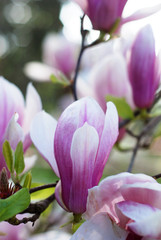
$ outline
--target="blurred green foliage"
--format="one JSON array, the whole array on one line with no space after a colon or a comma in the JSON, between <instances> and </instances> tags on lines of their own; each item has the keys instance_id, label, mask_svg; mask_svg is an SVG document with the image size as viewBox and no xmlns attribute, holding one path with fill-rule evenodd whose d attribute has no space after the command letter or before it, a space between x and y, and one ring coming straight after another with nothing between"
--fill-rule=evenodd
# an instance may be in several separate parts
<instances>
[{"instance_id":1,"label":"blurred green foliage","mask_svg":"<svg viewBox=\"0 0 161 240\"><path fill-rule=\"evenodd\" d=\"M41 49L42 41L46 34L52 31L57 32L62 29L62 25L59 19L59 15L61 4L59 0L1 0L0 3L0 74L10 81L16 84L22 91L25 95L27 84L30 80L24 75L23 70L24 65L28 62L33 61L41 61ZM52 83L45 84L38 83L34 83L34 85L38 91L41 96L43 103L45 109L51 110L57 96L60 95L60 88L55 89Z\"/></svg>"}]
</instances>

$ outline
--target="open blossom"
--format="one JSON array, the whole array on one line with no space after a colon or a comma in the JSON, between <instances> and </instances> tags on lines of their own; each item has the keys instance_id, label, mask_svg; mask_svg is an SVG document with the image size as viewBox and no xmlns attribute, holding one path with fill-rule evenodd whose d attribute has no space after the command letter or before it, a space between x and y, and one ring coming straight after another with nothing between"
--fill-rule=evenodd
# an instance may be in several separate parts
<instances>
[{"instance_id":1,"label":"open blossom","mask_svg":"<svg viewBox=\"0 0 161 240\"><path fill-rule=\"evenodd\" d=\"M133 98L135 103L137 107L142 108L147 108L151 106L153 102L155 94L156 91L159 85L161 73L161 69L159 59L160 55L159 54L156 58L155 47L155 42L153 34L150 25L146 26L140 30L131 48L130 56L128 65L129 73L129 77L131 84L133 92Z\"/></svg>"},{"instance_id":2,"label":"open blossom","mask_svg":"<svg viewBox=\"0 0 161 240\"><path fill-rule=\"evenodd\" d=\"M108 177L101 182L100 185L90 189L88 193L87 208L85 215L86 219L88 219L85 226L82 225L78 232L73 236L72 240L77 240L82 239L90 239L89 236L92 236L92 232L93 233L97 234L97 228L96 224L97 218L100 218L99 227L102 223L102 227L105 232L99 240L112 239L117 239L128 240L133 239L138 240L161 239L160 219L161 221L161 204L160 200L161 194L161 185L151 177L143 174L138 174L122 173L114 176ZM109 238L108 234L108 230L109 230L111 238ZM88 225L90 225L90 232L89 234ZM93 237L93 240L98 239ZM88 231L82 231L86 229ZM110 226L113 225L113 228Z\"/></svg>"},{"instance_id":3,"label":"open blossom","mask_svg":"<svg viewBox=\"0 0 161 240\"><path fill-rule=\"evenodd\" d=\"M36 115L31 128L31 139L40 152L48 161L61 180L57 186L55 192L56 198L62 207L71 212L78 214L85 212L87 199L88 189L98 184L101 177L110 152L118 136L118 117L116 109L113 103L107 103L107 110L105 115L99 104L94 99L87 97L88 98L83 98L71 104L62 114L58 121L57 126L53 119L43 112Z\"/></svg>"},{"instance_id":4,"label":"open blossom","mask_svg":"<svg viewBox=\"0 0 161 240\"><path fill-rule=\"evenodd\" d=\"M119 20L120 21L117 27L117 31L121 25L125 23L143 18L155 13L156 12L161 9L161 3L156 6L149 8L147 8L140 10L125 18L121 17L125 6L127 2L127 0L94 0L72 0L74 1L80 5L80 6L86 15L87 14L91 21L94 29L99 30L105 31L106 32L110 32L114 26L117 20Z\"/></svg>"},{"instance_id":5,"label":"open blossom","mask_svg":"<svg viewBox=\"0 0 161 240\"><path fill-rule=\"evenodd\" d=\"M40 97L34 88L31 84L28 85L27 90L26 99L26 103L22 94L18 87L12 83L11 83L2 77L0 77L0 109L1 113L0 124L0 171L4 167L6 167L5 161L2 152L2 147L5 140L9 141L12 148L15 149L19 141L23 142L24 152L32 143L30 138L29 131L30 125L33 117L36 113L42 109Z\"/></svg>"}]
</instances>

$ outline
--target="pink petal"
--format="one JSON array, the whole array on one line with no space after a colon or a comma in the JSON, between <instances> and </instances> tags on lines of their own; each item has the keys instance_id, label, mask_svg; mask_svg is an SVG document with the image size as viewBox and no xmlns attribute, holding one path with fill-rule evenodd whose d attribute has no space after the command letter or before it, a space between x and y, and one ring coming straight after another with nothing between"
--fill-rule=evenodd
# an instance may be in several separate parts
<instances>
[{"instance_id":1,"label":"pink petal","mask_svg":"<svg viewBox=\"0 0 161 240\"><path fill-rule=\"evenodd\" d=\"M57 176L59 176L59 174L57 166L55 159L54 153L54 149L53 145L54 143L54 139L55 131L57 123L55 119L50 116L50 115L43 111L37 113L32 122L30 132L31 139L35 146L42 155L53 169Z\"/></svg>"},{"instance_id":2,"label":"pink petal","mask_svg":"<svg viewBox=\"0 0 161 240\"><path fill-rule=\"evenodd\" d=\"M137 203L138 202L126 201L124 202L118 203L117 206L123 214L129 218L130 219L134 220L134 222L129 223L127 226L134 232L138 235L142 236L156 239L160 239L161 235L160 220L161 222L161 210L160 210L149 205Z\"/></svg>"},{"instance_id":3,"label":"pink petal","mask_svg":"<svg viewBox=\"0 0 161 240\"><path fill-rule=\"evenodd\" d=\"M55 197L60 206L66 211L68 212L68 210L64 204L63 200L62 199L62 191L61 180L60 180L57 185L55 189Z\"/></svg>"},{"instance_id":4,"label":"pink petal","mask_svg":"<svg viewBox=\"0 0 161 240\"><path fill-rule=\"evenodd\" d=\"M116 225L112 223L108 216L105 214L98 214L92 218L84 223L79 228L75 233L70 240L126 240L126 238L128 234L128 232L123 230Z\"/></svg>"},{"instance_id":5,"label":"pink petal","mask_svg":"<svg viewBox=\"0 0 161 240\"><path fill-rule=\"evenodd\" d=\"M160 203L161 195L161 185L156 182L144 182L140 183L135 182L137 183L123 185L120 190L122 195L125 200L129 200L145 204L148 204L154 207L161 209L161 201Z\"/></svg>"},{"instance_id":6,"label":"pink petal","mask_svg":"<svg viewBox=\"0 0 161 240\"><path fill-rule=\"evenodd\" d=\"M18 121L21 125L24 117L24 99L22 94L20 90L13 84L8 81L2 77L0 77L0 108L1 116L4 116L0 118L0 137L2 140L3 135L8 124L14 113L17 112L19 115L19 119Z\"/></svg>"},{"instance_id":7,"label":"pink petal","mask_svg":"<svg viewBox=\"0 0 161 240\"><path fill-rule=\"evenodd\" d=\"M152 30L150 26L151 25L146 25L145 27L140 30L132 46L131 50L131 54L129 64L129 76L131 84L133 91L133 98L136 106L141 108L145 108L150 107L154 99L154 95L159 83L159 79L154 79L155 73L155 62L156 58L155 51L155 42Z\"/></svg>"},{"instance_id":8,"label":"pink petal","mask_svg":"<svg viewBox=\"0 0 161 240\"><path fill-rule=\"evenodd\" d=\"M117 139L118 135L118 114L115 106L112 102L108 102L110 103L107 103L107 109L105 119L104 127L99 145L99 147L97 155L95 164L95 168L93 176L93 185L97 185L99 181L102 176L102 173L105 165L107 161L111 150L113 146ZM98 168L99 170L99 175L98 172Z\"/></svg>"},{"instance_id":9,"label":"pink petal","mask_svg":"<svg viewBox=\"0 0 161 240\"><path fill-rule=\"evenodd\" d=\"M128 173L124 172L126 173L122 173L112 176L108 177L102 181L101 181L100 185L89 190L87 202L87 208L85 216L86 218L90 218L98 212L106 212L117 222L119 222L115 209L115 204L119 202L124 200L124 199L120 191L121 186L125 185L126 184L138 183L140 184L146 182L149 184L154 182L155 184L156 182L153 178L143 174L132 174Z\"/></svg>"},{"instance_id":10,"label":"pink petal","mask_svg":"<svg viewBox=\"0 0 161 240\"><path fill-rule=\"evenodd\" d=\"M149 16L152 15L157 12L160 11L161 7L161 4L159 4L152 7L149 7L141 9L137 11L128 17L124 18L121 20L121 24L124 24L128 22L141 19Z\"/></svg>"},{"instance_id":11,"label":"pink petal","mask_svg":"<svg viewBox=\"0 0 161 240\"><path fill-rule=\"evenodd\" d=\"M132 106L134 106L132 98L132 91L128 77L127 67L125 61L124 57L120 54L115 53L106 57L99 61L97 65L93 67L91 71L90 80L94 88L95 94L99 103L105 112L106 110L106 99L105 99L107 95L112 95L118 97L125 97L128 103Z\"/></svg>"},{"instance_id":12,"label":"pink petal","mask_svg":"<svg viewBox=\"0 0 161 240\"><path fill-rule=\"evenodd\" d=\"M72 170L72 176L71 189L69 201L69 208L73 212L77 213L81 213L85 211L86 209L86 203L87 199L88 189L92 187L92 178L97 150L98 149L99 139L97 131L91 126L87 124L89 123L85 123L82 127L76 130L73 136L71 147ZM66 187L66 182L63 182L63 185L65 189ZM96 170L99 172L99 169ZM63 197L66 198L66 196Z\"/></svg>"},{"instance_id":13,"label":"pink petal","mask_svg":"<svg viewBox=\"0 0 161 240\"><path fill-rule=\"evenodd\" d=\"M68 107L64 111L59 119L58 124L56 129L54 145L56 159L60 175L62 182L66 182L68 183L68 187L64 190L64 195L68 196L70 189L69 191L72 178L71 180L72 172L72 161L70 153L71 145L74 132L79 128L83 126L85 122L92 126L96 129L100 139L102 132L104 123L104 119L105 117L103 111L94 99L87 97L88 98L83 98L73 103ZM68 169L68 171L65 170Z\"/></svg>"},{"instance_id":14,"label":"pink petal","mask_svg":"<svg viewBox=\"0 0 161 240\"><path fill-rule=\"evenodd\" d=\"M72 0L72 1L77 3L82 9L85 13L86 13L88 5L88 1L86 0Z\"/></svg>"}]
</instances>

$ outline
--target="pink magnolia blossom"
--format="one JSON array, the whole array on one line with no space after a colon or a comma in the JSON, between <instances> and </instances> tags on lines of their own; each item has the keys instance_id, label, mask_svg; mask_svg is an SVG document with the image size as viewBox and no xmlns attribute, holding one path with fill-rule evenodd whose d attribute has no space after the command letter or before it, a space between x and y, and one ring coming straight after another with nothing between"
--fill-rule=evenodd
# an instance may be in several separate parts
<instances>
[{"instance_id":1,"label":"pink magnolia blossom","mask_svg":"<svg viewBox=\"0 0 161 240\"><path fill-rule=\"evenodd\" d=\"M92 23L94 29L103 31L108 32L110 32L114 26L114 25L118 19L120 21L116 30L118 30L121 26L122 25L128 22L144 18L153 14L161 9L161 4L156 5L152 7L142 9L137 11L130 16L123 18L122 15L125 6L127 2L127 0L80 0L72 0L74 1L79 4L79 5L82 9L86 15L88 15Z\"/></svg>"},{"instance_id":2,"label":"pink magnolia blossom","mask_svg":"<svg viewBox=\"0 0 161 240\"><path fill-rule=\"evenodd\" d=\"M0 225L0 234L5 234L2 236L0 236L0 239L5 240L26 240L28 239L28 235L24 225L15 226L10 224L7 222L1 222Z\"/></svg>"},{"instance_id":3,"label":"pink magnolia blossom","mask_svg":"<svg viewBox=\"0 0 161 240\"><path fill-rule=\"evenodd\" d=\"M146 26L140 30L132 46L129 61L128 67L129 69L129 76L133 92L133 98L136 106L140 108L147 108L151 106L153 102L156 89L158 88L160 80L161 71L159 59L159 54L156 58L155 47L155 43L152 31L150 25Z\"/></svg>"},{"instance_id":4,"label":"pink magnolia blossom","mask_svg":"<svg viewBox=\"0 0 161 240\"><path fill-rule=\"evenodd\" d=\"M42 57L43 63L34 61L26 64L24 70L26 75L32 79L38 81L50 81L50 78L52 74L61 80L63 78L71 79L73 73L75 69L78 55L78 51L77 44L68 40L61 34L48 34L44 40L42 48Z\"/></svg>"},{"instance_id":5,"label":"pink magnolia blossom","mask_svg":"<svg viewBox=\"0 0 161 240\"><path fill-rule=\"evenodd\" d=\"M30 125L33 117L36 113L42 109L41 102L40 98L34 87L30 83L27 88L26 103L22 94L18 87L12 83L11 83L2 77L0 77L0 109L1 113L0 124L0 171L4 166L6 167L5 161L2 152L2 147L5 140L9 141L12 148L15 149L19 141L23 141L24 152L32 143L30 138L29 131Z\"/></svg>"},{"instance_id":6,"label":"pink magnolia blossom","mask_svg":"<svg viewBox=\"0 0 161 240\"><path fill-rule=\"evenodd\" d=\"M73 103L65 109L58 121L57 126L54 120L49 116L43 112L37 115L34 120L31 129L31 139L40 152L47 160L53 169L60 178L60 181L56 188L55 195L56 193L56 198L60 205L69 211L78 214L83 213L86 209L86 205L88 189L98 184L103 172L104 167L106 163L111 150L118 136L118 118L115 106L110 101L107 105L106 115L94 99L87 97L88 98L83 98Z\"/></svg>"},{"instance_id":7,"label":"pink magnolia blossom","mask_svg":"<svg viewBox=\"0 0 161 240\"><path fill-rule=\"evenodd\" d=\"M88 228L88 224L90 224L92 231L97 230L97 228L91 224L98 216L102 217L105 216L102 222L106 228L107 234L100 238L101 240L110 239L120 239L129 240L135 239L146 240L153 239L153 240L161 238L160 220L161 218L161 204L160 200L161 194L161 185L151 177L143 174L138 174L122 173L117 175L108 177L101 182L98 186L91 188L88 192L87 207L85 217L88 221L86 223L86 228ZM86 234L86 232L81 232L81 227L78 233L73 236L72 240L76 240L83 239L79 237L79 232L82 236L84 240L89 239ZM116 238L115 236L118 231L124 230L120 237ZM111 219L111 223L114 227L113 228L113 232L111 232L111 225L107 224L108 220ZM107 227L111 235L109 239ZM116 223L118 228L116 230ZM98 238L93 238L94 240Z\"/></svg>"},{"instance_id":8,"label":"pink magnolia blossom","mask_svg":"<svg viewBox=\"0 0 161 240\"><path fill-rule=\"evenodd\" d=\"M132 97L132 91L128 76L128 73L125 59L122 54L118 52L119 53L114 53L107 56L101 60L96 64L94 66L91 70L91 72L89 77L96 99L104 111L106 110L106 97L107 95L111 95L120 98L125 98L131 107L134 107L134 105Z\"/></svg>"}]
</instances>

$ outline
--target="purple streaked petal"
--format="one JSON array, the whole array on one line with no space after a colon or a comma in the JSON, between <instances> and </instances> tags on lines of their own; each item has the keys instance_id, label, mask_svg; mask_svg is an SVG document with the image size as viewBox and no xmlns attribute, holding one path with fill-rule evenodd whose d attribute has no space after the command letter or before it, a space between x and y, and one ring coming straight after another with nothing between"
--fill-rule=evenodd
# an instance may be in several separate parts
<instances>
[{"instance_id":1,"label":"purple streaked petal","mask_svg":"<svg viewBox=\"0 0 161 240\"><path fill-rule=\"evenodd\" d=\"M138 202L127 201L119 203L118 202L117 206L122 213L130 219L134 220L135 221L126 225L134 232L138 235L145 237L153 238L156 239L160 239L161 235L161 230L160 226L161 218L161 210L160 210L149 205L137 203Z\"/></svg>"},{"instance_id":2,"label":"purple streaked petal","mask_svg":"<svg viewBox=\"0 0 161 240\"><path fill-rule=\"evenodd\" d=\"M93 175L95 159L98 147L99 141L98 133L97 132L94 127L91 126L86 123L82 127L76 130L73 136L71 147L72 170L72 180L70 188L71 188L70 196L68 206L66 202L66 204L72 212L79 213L83 213L86 209L86 203L87 199L88 189L92 187L92 175ZM64 181L63 187L66 188L66 184L69 184L65 182ZM63 199L67 198L64 194ZM99 169L96 170L99 171Z\"/></svg>"},{"instance_id":3,"label":"purple streaked petal","mask_svg":"<svg viewBox=\"0 0 161 240\"><path fill-rule=\"evenodd\" d=\"M101 108L94 99L87 97L86 98L79 99L81 100L75 102L68 107L64 111L59 119L55 134L55 138L54 145L55 155L60 175L62 182L62 184L67 183L68 183L68 188L67 185L64 191L64 195L68 196L70 191L70 187L72 179L72 161L70 153L71 145L74 132L79 128L83 126L86 121L87 123L95 128L99 136L100 139L102 137L101 136L104 124L104 120L105 116L103 111Z\"/></svg>"},{"instance_id":4,"label":"purple streaked petal","mask_svg":"<svg viewBox=\"0 0 161 240\"><path fill-rule=\"evenodd\" d=\"M107 212L110 216L112 218L117 222L119 222L115 209L115 204L119 202L124 200L124 199L120 191L121 186L125 185L126 184L138 183L142 183L146 182L150 184L151 183L156 183L156 182L153 178L143 174L132 174L128 173L124 172L126 173L122 173L112 176L108 177L102 181L101 182L99 186L92 188L88 190L87 209L85 215L85 217L89 219L91 217L97 213L98 212Z\"/></svg>"},{"instance_id":5,"label":"purple streaked petal","mask_svg":"<svg viewBox=\"0 0 161 240\"><path fill-rule=\"evenodd\" d=\"M154 89L158 90L157 89L161 79L161 50L160 50L156 58L155 62L154 77Z\"/></svg>"},{"instance_id":6,"label":"purple streaked petal","mask_svg":"<svg viewBox=\"0 0 161 240\"><path fill-rule=\"evenodd\" d=\"M63 200L62 199L62 193L61 180L60 180L57 185L55 189L55 197L60 206L66 211L68 212L68 210L64 204Z\"/></svg>"},{"instance_id":7,"label":"purple streaked petal","mask_svg":"<svg viewBox=\"0 0 161 240\"><path fill-rule=\"evenodd\" d=\"M42 112L37 113L33 120L32 124L31 125L30 134L32 141L38 150L46 160L52 168L56 174L58 177L59 175L59 174L55 158L54 153L54 147L53 147L55 131L57 123L55 119L53 118L48 114L44 111L40 111Z\"/></svg>"},{"instance_id":8,"label":"purple streaked petal","mask_svg":"<svg viewBox=\"0 0 161 240\"><path fill-rule=\"evenodd\" d=\"M149 107L152 103L154 98L154 96L156 89L155 78L154 80L155 60L156 57L155 52L155 43L153 33L151 28L150 25L146 26L140 30L133 44L131 51L131 55L129 63L129 76L133 91L133 95L134 101L136 105L137 106L141 108L145 108Z\"/></svg>"},{"instance_id":9,"label":"purple streaked petal","mask_svg":"<svg viewBox=\"0 0 161 240\"><path fill-rule=\"evenodd\" d=\"M121 22L121 24L124 24L128 22L138 20L149 16L152 15L161 10L161 4L158 4L152 7L149 7L141 9L137 11L131 15L127 17L122 19Z\"/></svg>"},{"instance_id":10,"label":"purple streaked petal","mask_svg":"<svg viewBox=\"0 0 161 240\"><path fill-rule=\"evenodd\" d=\"M113 146L117 139L118 135L118 114L115 106L112 102L108 102L107 105L107 109L105 119L104 127L99 145L98 151L95 163L95 168L93 176L93 186L98 184L99 181L102 176L102 173L105 165L107 161L111 150ZM99 170L99 175L98 172L98 168Z\"/></svg>"},{"instance_id":11,"label":"purple streaked petal","mask_svg":"<svg viewBox=\"0 0 161 240\"><path fill-rule=\"evenodd\" d=\"M107 214L97 214L97 215L93 217L89 220L82 224L81 226L75 233L70 240L126 240L128 233L128 232L123 230L116 225L112 223Z\"/></svg>"}]
</instances>

